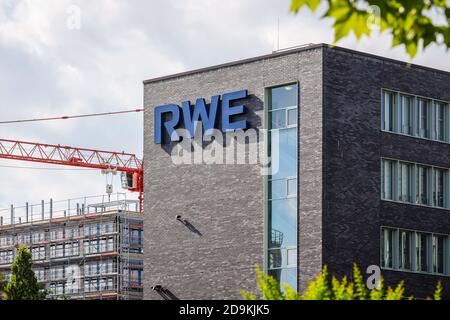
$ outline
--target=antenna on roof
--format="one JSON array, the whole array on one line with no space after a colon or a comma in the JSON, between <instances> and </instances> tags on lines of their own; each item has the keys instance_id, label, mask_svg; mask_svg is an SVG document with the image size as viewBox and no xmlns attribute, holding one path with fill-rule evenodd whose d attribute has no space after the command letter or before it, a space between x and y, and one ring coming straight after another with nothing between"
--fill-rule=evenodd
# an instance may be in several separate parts
<instances>
[{"instance_id":1,"label":"antenna on roof","mask_svg":"<svg viewBox=\"0 0 450 320\"><path fill-rule=\"evenodd\" d=\"M277 51L280 50L279 39L280 41L280 19L278 16L277 21Z\"/></svg>"}]
</instances>

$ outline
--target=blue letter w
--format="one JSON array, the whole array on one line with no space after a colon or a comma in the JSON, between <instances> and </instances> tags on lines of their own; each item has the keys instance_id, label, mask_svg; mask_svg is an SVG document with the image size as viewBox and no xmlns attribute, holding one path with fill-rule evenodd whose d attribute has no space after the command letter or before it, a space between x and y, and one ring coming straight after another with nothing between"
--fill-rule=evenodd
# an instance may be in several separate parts
<instances>
[{"instance_id":1,"label":"blue letter w","mask_svg":"<svg viewBox=\"0 0 450 320\"><path fill-rule=\"evenodd\" d=\"M213 96L211 99L211 103L209 109L207 111L205 100L202 98L197 99L192 113L190 101L186 101L182 102L182 106L185 128L188 132L189 138L193 138L197 129L198 123L201 118L203 129L206 133L210 130L214 129L215 125L218 106L220 96Z\"/></svg>"}]
</instances>

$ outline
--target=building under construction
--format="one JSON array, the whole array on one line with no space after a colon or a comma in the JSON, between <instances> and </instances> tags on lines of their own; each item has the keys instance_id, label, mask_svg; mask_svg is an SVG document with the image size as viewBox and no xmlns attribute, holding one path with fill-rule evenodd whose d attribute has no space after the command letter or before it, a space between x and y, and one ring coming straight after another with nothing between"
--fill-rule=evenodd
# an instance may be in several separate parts
<instances>
[{"instance_id":1,"label":"building under construction","mask_svg":"<svg viewBox=\"0 0 450 320\"><path fill-rule=\"evenodd\" d=\"M10 268L20 244L25 244L30 248L33 259L33 268L39 282L45 283L47 289L50 289L50 298L85 299L142 299L143 249L143 219L138 207L139 201L126 199L126 195L118 193L114 195L90 197L60 201L43 201L39 204L8 208L0 211L0 270L7 280L11 277Z\"/></svg>"}]
</instances>

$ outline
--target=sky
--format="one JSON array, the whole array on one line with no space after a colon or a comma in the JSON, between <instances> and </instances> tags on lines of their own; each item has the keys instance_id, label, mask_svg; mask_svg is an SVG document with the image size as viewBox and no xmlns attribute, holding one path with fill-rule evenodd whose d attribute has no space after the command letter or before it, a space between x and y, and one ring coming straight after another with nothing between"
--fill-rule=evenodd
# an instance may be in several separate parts
<instances>
[{"instance_id":1,"label":"sky","mask_svg":"<svg viewBox=\"0 0 450 320\"><path fill-rule=\"evenodd\" d=\"M290 0L95 0L0 0L0 121L112 111L139 108L143 103L143 80L198 68L269 53L275 50L311 43L331 43L333 39L332 23L305 9L297 15L289 13ZM26 124L0 125L0 138L136 153L141 158L143 151L143 128L142 113L116 116ZM105 194L106 177L97 170L46 170L72 168L0 159L0 208L7 208L12 204L19 206L26 202L35 203L52 198L57 200ZM341 41L337 45L410 62L402 47L391 49L391 36L375 32L370 39L364 38L358 43L353 36ZM450 55L443 47L433 46L420 53L411 62L450 71ZM122 192L117 175L113 181L115 192ZM31 167L40 169L11 168L10 166Z\"/></svg>"}]
</instances>

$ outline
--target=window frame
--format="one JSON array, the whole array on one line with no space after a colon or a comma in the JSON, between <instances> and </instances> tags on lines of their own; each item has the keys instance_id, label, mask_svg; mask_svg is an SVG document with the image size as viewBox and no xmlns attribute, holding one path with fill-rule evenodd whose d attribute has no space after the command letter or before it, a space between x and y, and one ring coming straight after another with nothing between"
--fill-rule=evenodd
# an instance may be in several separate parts
<instances>
[{"instance_id":1,"label":"window frame","mask_svg":"<svg viewBox=\"0 0 450 320\"><path fill-rule=\"evenodd\" d=\"M380 225L380 265L381 269L391 271L412 273L436 276L450 277L450 234L445 234L433 232L394 227L384 225ZM410 248L409 252L410 256L410 269L401 268L399 252L399 245L401 241L400 236L401 232L410 232ZM384 245L384 239L383 235L388 229L394 232L393 255L393 262L392 267L388 267L383 263ZM433 241L434 237L443 237L443 247L442 264L443 272L441 273L434 271L435 259ZM426 272L422 269L420 261L421 259L419 255L421 253L419 249L419 236L425 236L426 245L425 243L426 253L425 257L426 265Z\"/></svg>"},{"instance_id":2,"label":"window frame","mask_svg":"<svg viewBox=\"0 0 450 320\"><path fill-rule=\"evenodd\" d=\"M271 144L270 133L273 131L289 130L296 127L296 139L298 145L299 135L299 123L301 103L301 99L300 94L301 90L299 81L294 81L265 87L264 104L264 126L268 131L268 138L265 142L265 148L268 157L270 156ZM296 270L296 277L297 281L296 288L298 284L298 261L296 261L296 265L291 265L276 269L269 267L269 251L277 249L286 251L286 260L281 263L287 264L287 257L288 249L292 251L294 247L283 245L279 248L270 247L269 242L272 230L270 230L271 223L270 216L271 207L273 201L298 198L298 175L299 171L298 162L298 148L297 146L296 165L296 171L295 176L284 177L272 179L271 175L265 176L263 180L264 186L265 203L264 208L264 239L263 248L264 252L263 259L264 261L263 266L264 272L268 273L272 270ZM271 90L278 88L286 87L289 86L295 86L296 94L296 105L288 106L282 108L272 109L271 106L272 102L271 95ZM280 198L272 198L270 190L272 181L279 181L284 181L284 197ZM281 127L272 128L272 112L281 110L284 112L285 125ZM288 196L288 183L293 178L297 179L297 191L296 195ZM297 109L297 121L293 124L289 124L289 111ZM296 208L297 214L299 209L297 204ZM297 255L298 259L298 249L296 245ZM297 232L297 243L298 241L298 230Z\"/></svg>"},{"instance_id":3,"label":"window frame","mask_svg":"<svg viewBox=\"0 0 450 320\"><path fill-rule=\"evenodd\" d=\"M450 210L450 168L448 168L432 165L396 159L385 157L381 157L380 162L380 200L385 201L432 208L447 210ZM409 202L401 200L399 195L400 189L398 172L401 164L407 164L411 165L409 182L412 201ZM443 197L443 207L433 205L436 188L437 184L433 183L435 174L439 170L444 170ZM420 181L417 180L420 167L425 167L428 173L427 178L426 194L429 204L420 203L417 198ZM385 161L393 162L393 174L391 175L393 192L392 190L393 198L391 199L385 197L385 186L386 182L385 177Z\"/></svg>"},{"instance_id":4,"label":"window frame","mask_svg":"<svg viewBox=\"0 0 450 320\"><path fill-rule=\"evenodd\" d=\"M437 99L409 93L398 90L385 88L381 88L381 104L380 131L388 133L401 135L419 139L427 140L442 143L450 144L450 101L446 101L441 99ZM411 117L410 121L412 125L409 134L403 132L402 119L402 112L403 110L401 100L402 96L413 98L413 103ZM428 102L427 117L428 136L422 136L418 122L421 119L416 116L420 113L419 106L419 100L424 100ZM394 95L393 102L394 100L393 112L392 110L393 117L392 130L386 127L386 105L385 94L389 93ZM436 115L437 113L437 103L444 107L443 126L444 124L444 140L438 139L438 134L436 130L438 120Z\"/></svg>"}]
</instances>

